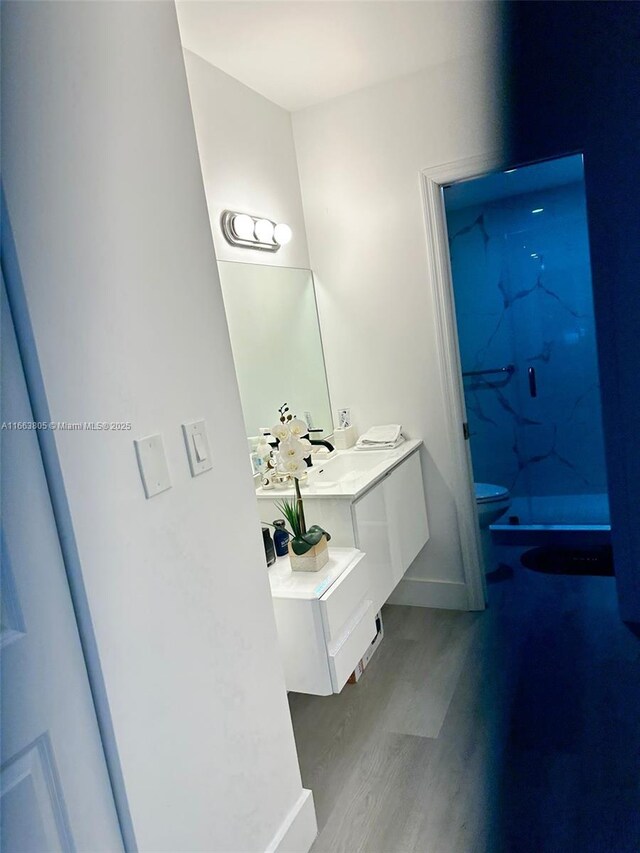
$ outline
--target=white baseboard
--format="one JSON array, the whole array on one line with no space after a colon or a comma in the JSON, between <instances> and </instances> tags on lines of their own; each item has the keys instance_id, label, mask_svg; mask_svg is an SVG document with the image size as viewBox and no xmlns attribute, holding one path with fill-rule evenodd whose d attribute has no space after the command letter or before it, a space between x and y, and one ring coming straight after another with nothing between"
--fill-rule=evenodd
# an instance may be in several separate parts
<instances>
[{"instance_id":1,"label":"white baseboard","mask_svg":"<svg viewBox=\"0 0 640 853\"><path fill-rule=\"evenodd\" d=\"M468 611L469 607L466 583L413 578L403 578L398 585L388 600L388 604L395 604Z\"/></svg>"},{"instance_id":2,"label":"white baseboard","mask_svg":"<svg viewBox=\"0 0 640 853\"><path fill-rule=\"evenodd\" d=\"M308 853L315 840L318 832L312 791L304 788L298 800L266 849L265 853Z\"/></svg>"}]
</instances>

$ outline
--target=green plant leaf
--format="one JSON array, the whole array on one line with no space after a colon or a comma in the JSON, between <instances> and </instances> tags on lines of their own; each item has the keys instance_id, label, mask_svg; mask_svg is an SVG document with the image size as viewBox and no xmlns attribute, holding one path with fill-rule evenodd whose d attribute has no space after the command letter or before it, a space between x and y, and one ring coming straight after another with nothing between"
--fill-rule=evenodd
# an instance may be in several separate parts
<instances>
[{"instance_id":1,"label":"green plant leaf","mask_svg":"<svg viewBox=\"0 0 640 853\"><path fill-rule=\"evenodd\" d=\"M331 537L324 529L317 525L312 525L305 534L295 536L291 541L291 545L292 549L296 555L300 556L306 553L313 547L319 543L324 535L329 542Z\"/></svg>"},{"instance_id":2,"label":"green plant leaf","mask_svg":"<svg viewBox=\"0 0 640 853\"><path fill-rule=\"evenodd\" d=\"M317 544L323 536L324 532L322 529L317 526L312 526L302 538L313 546Z\"/></svg>"},{"instance_id":3,"label":"green plant leaf","mask_svg":"<svg viewBox=\"0 0 640 853\"><path fill-rule=\"evenodd\" d=\"M291 530L294 536L299 536L301 533L300 523L298 509L296 502L286 499L276 502L276 506L288 522Z\"/></svg>"},{"instance_id":4,"label":"green plant leaf","mask_svg":"<svg viewBox=\"0 0 640 853\"><path fill-rule=\"evenodd\" d=\"M328 532L318 525L312 525L308 530L304 538L308 537L310 535L317 538L315 544L316 544L324 534L328 543L331 539L331 536Z\"/></svg>"},{"instance_id":5,"label":"green plant leaf","mask_svg":"<svg viewBox=\"0 0 640 853\"><path fill-rule=\"evenodd\" d=\"M301 556L306 553L313 547L311 543L307 543L303 538L299 537L294 537L291 541L291 547L293 551L296 555Z\"/></svg>"}]
</instances>

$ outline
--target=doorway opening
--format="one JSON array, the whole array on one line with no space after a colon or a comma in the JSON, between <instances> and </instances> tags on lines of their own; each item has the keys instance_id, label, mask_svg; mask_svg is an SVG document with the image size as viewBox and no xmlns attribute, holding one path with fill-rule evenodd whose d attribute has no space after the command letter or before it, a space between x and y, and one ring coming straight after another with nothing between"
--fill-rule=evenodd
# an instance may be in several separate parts
<instances>
[{"instance_id":1,"label":"doorway opening","mask_svg":"<svg viewBox=\"0 0 640 853\"><path fill-rule=\"evenodd\" d=\"M491 569L493 543L593 549L610 543L610 526L590 264L583 158L578 154L514 169L502 170L442 185L463 397L485 568Z\"/></svg>"},{"instance_id":2,"label":"doorway opening","mask_svg":"<svg viewBox=\"0 0 640 853\"><path fill-rule=\"evenodd\" d=\"M610 544L611 539L592 296L582 154L515 168L506 167L500 153L495 152L426 169L423 176L429 275L436 312L436 341L455 476L452 487L456 502L469 609L483 609L487 598L482 568L490 569L492 544L531 545L555 544L586 549ZM516 275L508 283L499 274L493 283L499 304L482 312L495 320L484 341L478 342L470 364L461 362L467 354L458 323L454 275L455 262L450 255L450 240L456 233L458 242L471 234L479 243L478 265L487 265L498 242L507 243L508 228L500 237L490 232L490 217L481 210L456 230L446 214L497 203L537 193L548 194L547 211L541 202L526 207L529 219L511 239L513 262L504 261L507 273L517 268L517 262L527 260L535 274L518 287ZM471 452L473 423L468 421L466 383L483 379L498 387L490 392L498 399L498 417L512 419L509 447L518 475L502 485L491 472L486 485L501 485L500 497L510 505L500 518L492 518L478 536L479 506L473 481L482 482L476 474L477 463ZM505 330L511 330L512 358L489 364L484 358L478 367L498 370L488 376L461 376L472 371L479 349L485 348L484 356L499 354L490 347ZM522 340L510 321L515 308L522 313L524 304L541 308ZM527 229L538 242L528 252L515 242ZM569 215L569 200L559 196L572 188L582 214ZM576 294L556 292L561 278L580 293L577 304L570 302ZM571 393L572 411L552 411L553 395L564 407ZM562 242L560 221L566 213L572 227ZM540 347L530 351L520 344L533 342L536 329L541 340ZM531 416L531 406L542 403L554 413L543 420L544 406ZM475 188L476 196L455 199L467 186ZM504 392L503 384L519 395L512 400ZM455 197L450 211L444 194ZM576 276L580 270L584 287L578 288ZM487 195L487 188L492 181L497 192ZM582 442L580 458L572 451ZM579 392L578 381L590 380ZM511 512L512 496L519 500ZM558 310L565 310L564 325ZM548 481L543 478L545 468L549 469ZM537 494L532 485L542 485ZM550 473L555 468L555 485Z\"/></svg>"}]
</instances>

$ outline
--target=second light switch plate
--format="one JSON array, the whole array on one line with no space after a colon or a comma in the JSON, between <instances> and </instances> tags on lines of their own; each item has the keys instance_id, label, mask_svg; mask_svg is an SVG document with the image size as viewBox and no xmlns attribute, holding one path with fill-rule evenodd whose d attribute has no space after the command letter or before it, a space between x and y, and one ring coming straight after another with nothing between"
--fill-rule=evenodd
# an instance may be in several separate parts
<instances>
[{"instance_id":1,"label":"second light switch plate","mask_svg":"<svg viewBox=\"0 0 640 853\"><path fill-rule=\"evenodd\" d=\"M182 426L183 433L192 476L194 477L212 468L212 460L206 430L205 420L184 424Z\"/></svg>"}]
</instances>

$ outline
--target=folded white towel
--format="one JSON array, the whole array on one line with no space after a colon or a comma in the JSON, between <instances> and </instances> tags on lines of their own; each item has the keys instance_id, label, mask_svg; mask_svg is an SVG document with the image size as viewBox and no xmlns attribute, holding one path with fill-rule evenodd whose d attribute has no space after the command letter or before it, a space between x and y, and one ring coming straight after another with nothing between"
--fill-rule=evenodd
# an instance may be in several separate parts
<instances>
[{"instance_id":1,"label":"folded white towel","mask_svg":"<svg viewBox=\"0 0 640 853\"><path fill-rule=\"evenodd\" d=\"M395 449L401 445L405 440L405 436L400 436L397 442L358 445L357 442L353 449L359 452L372 452Z\"/></svg>"},{"instance_id":2,"label":"folded white towel","mask_svg":"<svg viewBox=\"0 0 640 853\"><path fill-rule=\"evenodd\" d=\"M391 449L396 447L404 441L404 437L401 432L402 428L400 424L389 424L391 425L376 426L371 428L359 438L356 444L356 449Z\"/></svg>"}]
</instances>

